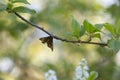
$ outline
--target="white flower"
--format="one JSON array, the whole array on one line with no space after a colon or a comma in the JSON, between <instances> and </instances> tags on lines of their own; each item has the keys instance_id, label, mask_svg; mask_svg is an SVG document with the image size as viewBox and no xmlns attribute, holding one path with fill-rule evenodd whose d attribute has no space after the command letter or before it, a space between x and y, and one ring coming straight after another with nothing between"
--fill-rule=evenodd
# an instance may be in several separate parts
<instances>
[{"instance_id":1,"label":"white flower","mask_svg":"<svg viewBox=\"0 0 120 80\"><path fill-rule=\"evenodd\" d=\"M84 57L76 68L75 71L75 76L73 80L86 80L89 76L88 70L89 70L86 59Z\"/></svg>"},{"instance_id":2,"label":"white flower","mask_svg":"<svg viewBox=\"0 0 120 80\"><path fill-rule=\"evenodd\" d=\"M77 66L75 70L75 74L76 78L81 78L82 76L82 70L81 66Z\"/></svg>"},{"instance_id":3,"label":"white flower","mask_svg":"<svg viewBox=\"0 0 120 80\"><path fill-rule=\"evenodd\" d=\"M56 74L54 70L49 70L49 71L45 73L45 80L57 80Z\"/></svg>"}]
</instances>

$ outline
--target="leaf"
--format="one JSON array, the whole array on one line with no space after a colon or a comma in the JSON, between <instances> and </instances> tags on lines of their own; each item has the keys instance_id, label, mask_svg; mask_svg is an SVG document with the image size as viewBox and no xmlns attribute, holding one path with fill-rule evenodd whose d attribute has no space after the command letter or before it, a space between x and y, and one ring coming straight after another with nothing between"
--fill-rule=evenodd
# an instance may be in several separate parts
<instances>
[{"instance_id":1,"label":"leaf","mask_svg":"<svg viewBox=\"0 0 120 80\"><path fill-rule=\"evenodd\" d=\"M45 37L38 39L41 40L44 45L46 42L48 47L51 48L52 52L53 50L53 37L50 36L46 37Z\"/></svg>"},{"instance_id":2,"label":"leaf","mask_svg":"<svg viewBox=\"0 0 120 80\"><path fill-rule=\"evenodd\" d=\"M36 11L32 9L22 6L18 7L15 7L13 10L13 11L23 13L28 13L32 14L36 13Z\"/></svg>"},{"instance_id":3,"label":"leaf","mask_svg":"<svg viewBox=\"0 0 120 80\"><path fill-rule=\"evenodd\" d=\"M30 4L27 0L14 0L13 3L19 3Z\"/></svg>"},{"instance_id":4,"label":"leaf","mask_svg":"<svg viewBox=\"0 0 120 80\"><path fill-rule=\"evenodd\" d=\"M117 53L120 49L120 40L109 40L108 43L108 47L112 48L115 53Z\"/></svg>"},{"instance_id":5,"label":"leaf","mask_svg":"<svg viewBox=\"0 0 120 80\"><path fill-rule=\"evenodd\" d=\"M7 6L1 3L0 4L0 12L6 10L7 7L5 7Z\"/></svg>"},{"instance_id":6,"label":"leaf","mask_svg":"<svg viewBox=\"0 0 120 80\"><path fill-rule=\"evenodd\" d=\"M90 76L86 79L89 80L95 80L98 76L98 72L94 71L92 71L91 73L90 71Z\"/></svg>"},{"instance_id":7,"label":"leaf","mask_svg":"<svg viewBox=\"0 0 120 80\"><path fill-rule=\"evenodd\" d=\"M23 32L24 31L28 28L28 25L21 22L17 23L15 23L11 25L13 26L6 30L10 30L8 31L12 37L16 39L21 37L21 35Z\"/></svg>"},{"instance_id":8,"label":"leaf","mask_svg":"<svg viewBox=\"0 0 120 80\"><path fill-rule=\"evenodd\" d=\"M13 4L12 3L8 3L7 5L7 9L11 11L12 7L13 9Z\"/></svg>"},{"instance_id":9,"label":"leaf","mask_svg":"<svg viewBox=\"0 0 120 80\"><path fill-rule=\"evenodd\" d=\"M105 23L104 26L107 30L113 34L115 33L114 30L113 26L108 23Z\"/></svg>"},{"instance_id":10,"label":"leaf","mask_svg":"<svg viewBox=\"0 0 120 80\"><path fill-rule=\"evenodd\" d=\"M99 30L101 30L103 28L103 24L95 24L94 26Z\"/></svg>"},{"instance_id":11,"label":"leaf","mask_svg":"<svg viewBox=\"0 0 120 80\"><path fill-rule=\"evenodd\" d=\"M84 32L84 27L81 27L79 23L73 18L72 21L72 32L73 36L74 36L78 38L82 36Z\"/></svg>"},{"instance_id":12,"label":"leaf","mask_svg":"<svg viewBox=\"0 0 120 80\"><path fill-rule=\"evenodd\" d=\"M116 31L117 36L119 37L120 35L120 18L117 22L115 31Z\"/></svg>"},{"instance_id":13,"label":"leaf","mask_svg":"<svg viewBox=\"0 0 120 80\"><path fill-rule=\"evenodd\" d=\"M13 38L17 39L21 36L21 32L16 30L9 30L9 33Z\"/></svg>"},{"instance_id":14,"label":"leaf","mask_svg":"<svg viewBox=\"0 0 120 80\"><path fill-rule=\"evenodd\" d=\"M99 30L96 29L98 28L96 28L90 23L86 20L83 21L85 22L83 22L85 30L89 33L93 33Z\"/></svg>"},{"instance_id":15,"label":"leaf","mask_svg":"<svg viewBox=\"0 0 120 80\"><path fill-rule=\"evenodd\" d=\"M100 40L100 33L96 33L91 36L94 38L99 38Z\"/></svg>"},{"instance_id":16,"label":"leaf","mask_svg":"<svg viewBox=\"0 0 120 80\"><path fill-rule=\"evenodd\" d=\"M20 22L18 24L17 22L13 28L15 28L13 29L21 32L22 32L28 28L28 25Z\"/></svg>"},{"instance_id":17,"label":"leaf","mask_svg":"<svg viewBox=\"0 0 120 80\"><path fill-rule=\"evenodd\" d=\"M81 25L80 30L80 37L83 36L85 32L84 27L85 26Z\"/></svg>"}]
</instances>

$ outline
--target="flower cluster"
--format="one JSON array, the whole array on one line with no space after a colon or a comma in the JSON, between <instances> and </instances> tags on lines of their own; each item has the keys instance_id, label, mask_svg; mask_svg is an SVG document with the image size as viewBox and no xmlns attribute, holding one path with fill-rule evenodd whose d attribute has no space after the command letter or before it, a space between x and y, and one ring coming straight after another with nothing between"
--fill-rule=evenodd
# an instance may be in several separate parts
<instances>
[{"instance_id":1,"label":"flower cluster","mask_svg":"<svg viewBox=\"0 0 120 80\"><path fill-rule=\"evenodd\" d=\"M86 79L90 76L89 75L88 69L89 70L87 63L87 61L84 57L76 68L75 70L75 74L73 80L88 80ZM49 71L45 73L45 80L57 80L57 78L55 72L56 71L50 70Z\"/></svg>"},{"instance_id":2,"label":"flower cluster","mask_svg":"<svg viewBox=\"0 0 120 80\"><path fill-rule=\"evenodd\" d=\"M86 80L89 76L88 70L89 70L86 59L84 57L76 68L75 71L75 75L73 80Z\"/></svg>"},{"instance_id":3,"label":"flower cluster","mask_svg":"<svg viewBox=\"0 0 120 80\"><path fill-rule=\"evenodd\" d=\"M56 74L54 70L49 70L49 71L45 73L45 80L57 80Z\"/></svg>"}]
</instances>

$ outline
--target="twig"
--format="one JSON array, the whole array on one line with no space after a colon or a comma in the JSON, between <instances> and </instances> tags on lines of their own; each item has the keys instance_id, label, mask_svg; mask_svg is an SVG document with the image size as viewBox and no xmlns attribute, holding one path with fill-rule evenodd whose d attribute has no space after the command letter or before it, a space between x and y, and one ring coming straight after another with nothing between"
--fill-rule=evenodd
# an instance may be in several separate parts
<instances>
[{"instance_id":1,"label":"twig","mask_svg":"<svg viewBox=\"0 0 120 80\"><path fill-rule=\"evenodd\" d=\"M92 42L77 40L69 40L61 38L52 34L41 27L27 20L16 12L14 12L15 15L27 23L33 26L34 27L39 29L43 31L50 36L57 40L64 41L65 42L76 43L80 43L89 44L93 44L103 46L107 46L107 44L106 43L102 43Z\"/></svg>"}]
</instances>

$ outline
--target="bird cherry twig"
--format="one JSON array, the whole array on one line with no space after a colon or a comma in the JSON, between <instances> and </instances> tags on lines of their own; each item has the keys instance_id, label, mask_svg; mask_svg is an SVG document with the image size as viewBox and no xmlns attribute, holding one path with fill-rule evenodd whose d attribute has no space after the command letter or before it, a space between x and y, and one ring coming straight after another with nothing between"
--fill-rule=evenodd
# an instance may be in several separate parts
<instances>
[{"instance_id":1,"label":"bird cherry twig","mask_svg":"<svg viewBox=\"0 0 120 80\"><path fill-rule=\"evenodd\" d=\"M107 44L106 43L92 42L86 41L76 40L72 40L64 39L60 37L56 36L53 34L52 34L41 27L29 21L16 12L13 12L15 15L25 22L36 28L41 30L53 38L57 40L58 40L71 43L78 43L91 44L103 46L107 46Z\"/></svg>"}]
</instances>

